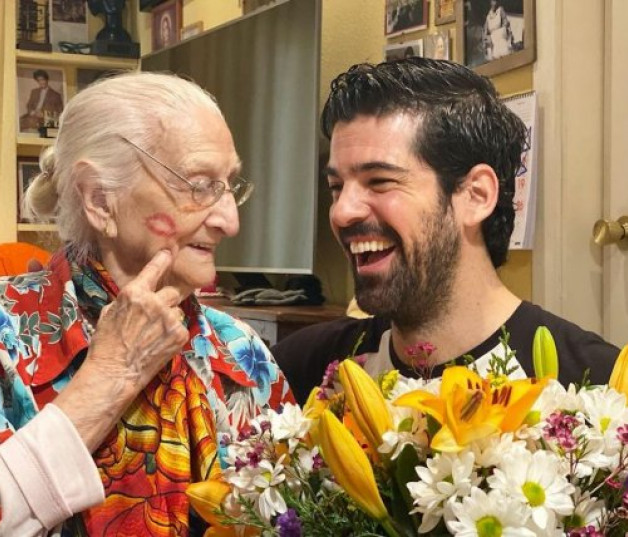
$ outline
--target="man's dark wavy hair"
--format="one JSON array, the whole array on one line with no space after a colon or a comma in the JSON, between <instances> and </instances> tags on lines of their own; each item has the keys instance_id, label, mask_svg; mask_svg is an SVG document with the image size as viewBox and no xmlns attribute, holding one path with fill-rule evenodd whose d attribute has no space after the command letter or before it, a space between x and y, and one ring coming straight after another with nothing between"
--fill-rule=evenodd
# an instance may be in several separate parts
<instances>
[{"instance_id":1,"label":"man's dark wavy hair","mask_svg":"<svg viewBox=\"0 0 628 537\"><path fill-rule=\"evenodd\" d=\"M514 223L514 209L513 200L516 174L521 164L521 156L527 134L524 123L502 103L492 83L486 78L457 63L446 61L415 57L376 64L357 64L331 82L331 91L323 110L321 120L323 133L329 139L336 123L352 121L358 115L383 116L403 111L420 117L414 143L415 155L434 170L437 175L443 192L448 200L460 188L467 173L477 164L484 163L493 168L499 180L499 196L494 212L482 222L483 237L493 265L498 267L505 263Z\"/></svg>"}]
</instances>

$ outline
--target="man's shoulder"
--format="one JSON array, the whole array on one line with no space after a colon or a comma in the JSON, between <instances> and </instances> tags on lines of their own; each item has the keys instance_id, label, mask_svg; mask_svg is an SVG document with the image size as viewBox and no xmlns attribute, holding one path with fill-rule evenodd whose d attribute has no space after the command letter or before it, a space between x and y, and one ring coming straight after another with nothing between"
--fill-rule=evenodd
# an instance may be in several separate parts
<instances>
[{"instance_id":1,"label":"man's shoulder","mask_svg":"<svg viewBox=\"0 0 628 537\"><path fill-rule=\"evenodd\" d=\"M578 382L582 379L585 369L589 369L592 380L596 383L607 382L614 362L619 352L618 348L594 332L585 329L570 320L563 318L529 302L523 302L508 327L514 340L525 341L528 347L533 340L536 329L540 326L547 326L555 341L560 362L561 382Z\"/></svg>"},{"instance_id":2,"label":"man's shoulder","mask_svg":"<svg viewBox=\"0 0 628 537\"><path fill-rule=\"evenodd\" d=\"M390 322L378 317L372 317L361 319L344 317L334 320L315 324L301 329L278 342L272 349L275 356L279 358L296 352L310 354L316 354L320 349L324 349L326 355L337 354L328 361L341 358L355 350L358 353L369 352L377 349L381 336L390 326Z\"/></svg>"},{"instance_id":3,"label":"man's shoulder","mask_svg":"<svg viewBox=\"0 0 628 537\"><path fill-rule=\"evenodd\" d=\"M342 360L348 356L377 352L382 335L390 326L390 321L376 317L363 319L345 317L335 320L316 324L302 329L281 340L271 350L294 392L296 398L301 404L305 401L312 388L320 383L328 365L336 360Z\"/></svg>"}]
</instances>

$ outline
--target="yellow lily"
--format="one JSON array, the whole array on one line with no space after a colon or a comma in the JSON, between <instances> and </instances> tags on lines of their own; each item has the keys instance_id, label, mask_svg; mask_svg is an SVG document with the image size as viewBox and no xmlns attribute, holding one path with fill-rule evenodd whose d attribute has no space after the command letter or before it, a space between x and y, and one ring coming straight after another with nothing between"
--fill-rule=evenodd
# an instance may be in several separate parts
<instances>
[{"instance_id":1,"label":"yellow lily","mask_svg":"<svg viewBox=\"0 0 628 537\"><path fill-rule=\"evenodd\" d=\"M619 354L612 371L609 383L609 385L617 391L624 394L628 397L628 345L625 345Z\"/></svg>"},{"instance_id":2,"label":"yellow lily","mask_svg":"<svg viewBox=\"0 0 628 537\"><path fill-rule=\"evenodd\" d=\"M531 407L547 383L547 380L528 379L512 381L504 378L496 388L487 380L480 377L474 372L462 366L455 366L445 369L442 380L440 394L436 395L419 390L407 393L395 400L393 404L415 408L431 416L441 424L441 428L432 439L431 445L433 449L445 452L456 452L461 450L471 442L495 433L514 431L523 423Z\"/></svg>"},{"instance_id":3,"label":"yellow lily","mask_svg":"<svg viewBox=\"0 0 628 537\"><path fill-rule=\"evenodd\" d=\"M330 404L330 401L326 399L320 399L318 394L322 391L319 387L315 387L311 392L303 408L303 416L312 420L306 441L309 447L319 444L319 420L322 412L328 408Z\"/></svg>"},{"instance_id":4,"label":"yellow lily","mask_svg":"<svg viewBox=\"0 0 628 537\"><path fill-rule=\"evenodd\" d=\"M216 513L227 495L231 490L230 486L220 478L217 478L190 484L186 490L186 494L195 510L202 518L213 526L220 526L220 520Z\"/></svg>"},{"instance_id":5,"label":"yellow lily","mask_svg":"<svg viewBox=\"0 0 628 537\"><path fill-rule=\"evenodd\" d=\"M382 441L382 436L385 432L394 428L392 420L383 395L377 384L364 369L352 360L343 360L339 367L339 378L344 390L346 403L351 411L352 419L362 432L372 450L376 452Z\"/></svg>"},{"instance_id":6,"label":"yellow lily","mask_svg":"<svg viewBox=\"0 0 628 537\"><path fill-rule=\"evenodd\" d=\"M323 458L330 469L337 482L365 513L381 524L392 537L398 535L392 526L392 522L381 497L376 483L373 470L368 458L354 437L349 431L331 411L325 409L320 418L320 445Z\"/></svg>"},{"instance_id":7,"label":"yellow lily","mask_svg":"<svg viewBox=\"0 0 628 537\"><path fill-rule=\"evenodd\" d=\"M548 377L552 379L557 379L559 365L557 351L554 339L548 328L544 326L539 326L536 331L533 342L533 364L536 378L543 378Z\"/></svg>"}]
</instances>

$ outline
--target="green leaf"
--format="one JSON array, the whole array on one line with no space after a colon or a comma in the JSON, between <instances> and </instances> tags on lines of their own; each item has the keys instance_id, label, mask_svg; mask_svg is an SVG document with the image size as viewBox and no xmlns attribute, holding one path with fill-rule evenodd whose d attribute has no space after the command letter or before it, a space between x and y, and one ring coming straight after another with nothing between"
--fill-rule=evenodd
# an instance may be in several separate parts
<instances>
[{"instance_id":1,"label":"green leaf","mask_svg":"<svg viewBox=\"0 0 628 537\"><path fill-rule=\"evenodd\" d=\"M393 467L392 476L393 480L391 510L393 519L401 532L409 537L417 535L418 529L420 522L417 515L410 515L409 512L413 506L413 500L407 487L407 483L418 480L415 468L420 464L420 460L415 448L410 445L406 445L401 451L398 457L393 462Z\"/></svg>"}]
</instances>

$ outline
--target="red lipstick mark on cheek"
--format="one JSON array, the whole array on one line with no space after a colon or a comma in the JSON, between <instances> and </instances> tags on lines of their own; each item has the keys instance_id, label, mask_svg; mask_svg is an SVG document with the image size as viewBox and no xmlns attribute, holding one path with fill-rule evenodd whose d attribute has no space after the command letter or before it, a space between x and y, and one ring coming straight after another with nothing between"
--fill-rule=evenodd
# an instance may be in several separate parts
<instances>
[{"instance_id":1,"label":"red lipstick mark on cheek","mask_svg":"<svg viewBox=\"0 0 628 537\"><path fill-rule=\"evenodd\" d=\"M157 213L146 218L145 223L146 226L149 231L154 234L161 237L170 238L176 234L177 230L174 220L168 215L163 213Z\"/></svg>"}]
</instances>

